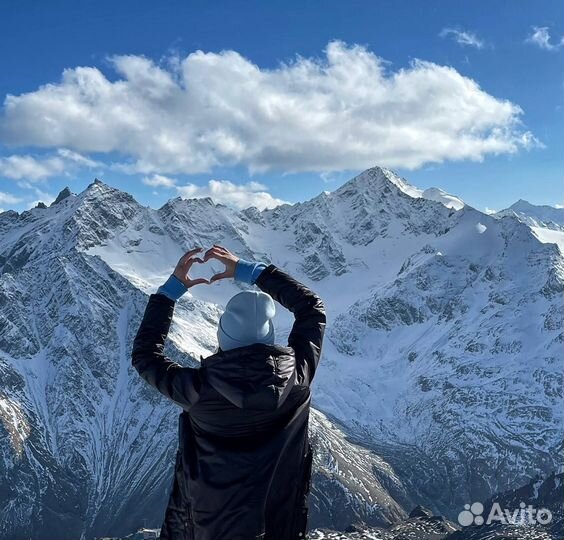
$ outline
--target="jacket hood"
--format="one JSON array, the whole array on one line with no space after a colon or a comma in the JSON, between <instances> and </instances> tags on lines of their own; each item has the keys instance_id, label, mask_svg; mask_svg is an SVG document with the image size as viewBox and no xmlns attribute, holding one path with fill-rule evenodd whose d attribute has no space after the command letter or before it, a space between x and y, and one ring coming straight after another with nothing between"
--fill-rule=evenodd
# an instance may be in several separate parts
<instances>
[{"instance_id":1,"label":"jacket hood","mask_svg":"<svg viewBox=\"0 0 564 540\"><path fill-rule=\"evenodd\" d=\"M296 374L294 350L289 347L259 343L226 351L220 351L202 360L202 366L208 383L218 392L237 407L245 409L274 410L282 405L295 383Z\"/></svg>"}]
</instances>

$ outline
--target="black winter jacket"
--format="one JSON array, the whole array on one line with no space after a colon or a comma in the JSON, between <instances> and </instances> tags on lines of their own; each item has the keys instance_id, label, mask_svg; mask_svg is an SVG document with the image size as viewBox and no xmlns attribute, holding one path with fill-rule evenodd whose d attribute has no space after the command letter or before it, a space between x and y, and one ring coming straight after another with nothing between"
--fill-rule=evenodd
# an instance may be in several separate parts
<instances>
[{"instance_id":1,"label":"black winter jacket","mask_svg":"<svg viewBox=\"0 0 564 540\"><path fill-rule=\"evenodd\" d=\"M183 408L179 422L179 444L173 485L161 533L162 540L291 540L304 538L307 530L308 502L311 474L312 452L308 437L308 423L310 403L310 385L318 365L326 320L324 307L319 296L271 264L259 276L256 285L293 313L296 317L286 346L258 344L217 353L202 360L200 368L185 368L169 359L162 353L173 315L174 302L163 295L152 294L133 345L132 364L144 379Z\"/></svg>"}]
</instances>

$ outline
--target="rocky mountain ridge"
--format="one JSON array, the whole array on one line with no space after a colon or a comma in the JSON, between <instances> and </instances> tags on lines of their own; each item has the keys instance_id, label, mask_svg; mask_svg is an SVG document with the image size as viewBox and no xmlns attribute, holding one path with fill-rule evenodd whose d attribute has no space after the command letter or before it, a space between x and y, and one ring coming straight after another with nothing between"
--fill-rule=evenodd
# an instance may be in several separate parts
<instances>
[{"instance_id":1,"label":"rocky mountain ridge","mask_svg":"<svg viewBox=\"0 0 564 540\"><path fill-rule=\"evenodd\" d=\"M344 528L353 523L383 526L401 521L419 502L451 517L469 500L482 500L560 467L562 436L562 372L558 352L562 344L564 266L561 252L553 243L542 243L527 224L511 217L496 219L466 205L454 207L429 199L389 170L374 167L335 190L303 203L258 212L254 207L239 212L206 199L173 199L157 210L141 206L129 195L97 180L78 196L66 191L51 207L0 213L0 375L7 383L0 388L0 528L3 537L57 535L61 539L131 532L146 518L158 526L169 488L176 441L176 408L150 390L130 368L129 349L147 298L165 280L181 253L192 246L221 242L244 258L273 262L314 287L325 299L329 314L328 334L314 392L312 435L318 448L312 505L312 526ZM178 304L167 350L178 362L193 364L216 348L215 327L225 301L240 288L236 283L220 283L189 292ZM291 318L280 310L275 324L282 339L290 328Z\"/></svg>"}]
</instances>

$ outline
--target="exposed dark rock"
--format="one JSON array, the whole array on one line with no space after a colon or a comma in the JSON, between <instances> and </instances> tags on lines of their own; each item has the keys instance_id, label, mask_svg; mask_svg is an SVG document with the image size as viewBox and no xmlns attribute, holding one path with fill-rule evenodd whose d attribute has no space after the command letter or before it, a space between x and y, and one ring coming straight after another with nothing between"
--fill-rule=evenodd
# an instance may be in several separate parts
<instances>
[{"instance_id":1,"label":"exposed dark rock","mask_svg":"<svg viewBox=\"0 0 564 540\"><path fill-rule=\"evenodd\" d=\"M65 187L64 189L60 191L54 202L50 205L52 206L59 203L63 200L67 198L72 195L72 193L68 187Z\"/></svg>"},{"instance_id":2,"label":"exposed dark rock","mask_svg":"<svg viewBox=\"0 0 564 540\"><path fill-rule=\"evenodd\" d=\"M410 512L409 517L410 518L428 518L432 516L433 516L433 512L430 510L420 505L418 505Z\"/></svg>"}]
</instances>

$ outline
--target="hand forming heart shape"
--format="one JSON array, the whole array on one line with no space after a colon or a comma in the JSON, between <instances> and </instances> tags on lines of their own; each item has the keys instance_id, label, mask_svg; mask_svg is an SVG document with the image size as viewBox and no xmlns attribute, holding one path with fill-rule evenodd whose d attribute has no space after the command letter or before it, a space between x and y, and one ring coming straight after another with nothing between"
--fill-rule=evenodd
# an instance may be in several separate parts
<instances>
[{"instance_id":1,"label":"hand forming heart shape","mask_svg":"<svg viewBox=\"0 0 564 540\"><path fill-rule=\"evenodd\" d=\"M198 284L209 283L234 276L237 263L240 259L224 247L215 244L212 248L208 249L205 254L203 259L194 256L201 252L203 248L196 248L189 251L182 256L177 265L173 273L185 286L189 288ZM225 267L224 271L211 275L208 280L206 277L192 277L188 275L194 264L206 264L210 259L215 259L223 263ZM209 265L208 268L214 268Z\"/></svg>"}]
</instances>

